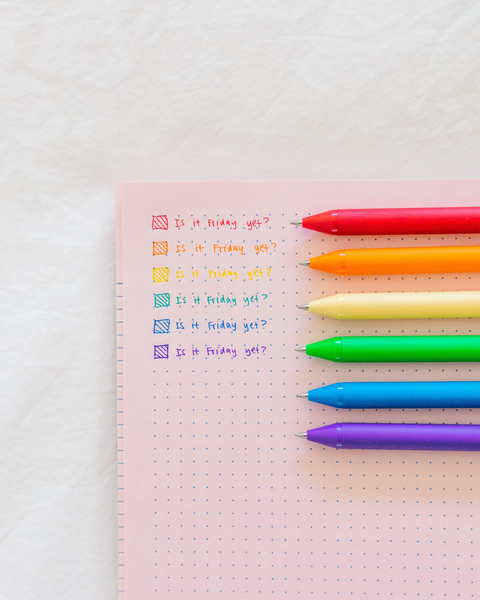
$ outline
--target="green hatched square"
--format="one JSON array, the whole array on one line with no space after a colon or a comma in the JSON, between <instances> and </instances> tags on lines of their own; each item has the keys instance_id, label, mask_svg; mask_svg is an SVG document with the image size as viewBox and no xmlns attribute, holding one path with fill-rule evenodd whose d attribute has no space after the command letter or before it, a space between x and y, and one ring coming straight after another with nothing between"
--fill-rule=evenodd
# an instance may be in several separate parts
<instances>
[{"instance_id":1,"label":"green hatched square","mask_svg":"<svg viewBox=\"0 0 480 600\"><path fill-rule=\"evenodd\" d=\"M160 307L166 307L170 306L170 294L168 293L155 293L154 296L154 306L155 308Z\"/></svg>"}]
</instances>

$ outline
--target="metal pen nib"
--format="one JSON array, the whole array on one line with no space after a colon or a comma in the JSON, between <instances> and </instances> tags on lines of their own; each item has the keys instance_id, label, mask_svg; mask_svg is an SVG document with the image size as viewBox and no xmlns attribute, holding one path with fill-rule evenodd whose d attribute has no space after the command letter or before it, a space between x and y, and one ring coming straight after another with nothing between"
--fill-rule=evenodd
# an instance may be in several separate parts
<instances>
[{"instance_id":1,"label":"metal pen nib","mask_svg":"<svg viewBox=\"0 0 480 600\"><path fill-rule=\"evenodd\" d=\"M299 265L304 266L310 267L310 260L305 260L307 261L303 261L299 263Z\"/></svg>"},{"instance_id":2,"label":"metal pen nib","mask_svg":"<svg viewBox=\"0 0 480 600\"><path fill-rule=\"evenodd\" d=\"M292 224L298 226L302 225L302 220L298 220L290 222L290 224Z\"/></svg>"},{"instance_id":3,"label":"metal pen nib","mask_svg":"<svg viewBox=\"0 0 480 600\"><path fill-rule=\"evenodd\" d=\"M298 347L300 348L295 348L295 351L300 352L306 352L306 347Z\"/></svg>"},{"instance_id":4,"label":"metal pen nib","mask_svg":"<svg viewBox=\"0 0 480 600\"><path fill-rule=\"evenodd\" d=\"M303 439L307 438L307 432L302 432L304 433L299 433L295 434L296 437L303 438Z\"/></svg>"},{"instance_id":5,"label":"metal pen nib","mask_svg":"<svg viewBox=\"0 0 480 600\"><path fill-rule=\"evenodd\" d=\"M302 305L297 305L297 308L304 310L309 310L309 304L306 304Z\"/></svg>"},{"instance_id":6,"label":"metal pen nib","mask_svg":"<svg viewBox=\"0 0 480 600\"><path fill-rule=\"evenodd\" d=\"M296 395L297 398L308 398L308 392L306 393L301 393Z\"/></svg>"}]
</instances>

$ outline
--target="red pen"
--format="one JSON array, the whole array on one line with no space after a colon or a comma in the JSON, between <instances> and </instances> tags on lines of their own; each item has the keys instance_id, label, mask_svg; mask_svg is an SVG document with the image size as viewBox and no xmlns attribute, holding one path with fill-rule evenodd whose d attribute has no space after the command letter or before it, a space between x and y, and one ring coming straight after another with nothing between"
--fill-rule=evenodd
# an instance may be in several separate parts
<instances>
[{"instance_id":1,"label":"red pen","mask_svg":"<svg viewBox=\"0 0 480 600\"><path fill-rule=\"evenodd\" d=\"M480 233L480 207L433 207L431 208L399 208L377 209L342 209L329 211L306 217L291 223L315 231L338 236L371 235L403 235L426 234L467 234Z\"/></svg>"}]
</instances>

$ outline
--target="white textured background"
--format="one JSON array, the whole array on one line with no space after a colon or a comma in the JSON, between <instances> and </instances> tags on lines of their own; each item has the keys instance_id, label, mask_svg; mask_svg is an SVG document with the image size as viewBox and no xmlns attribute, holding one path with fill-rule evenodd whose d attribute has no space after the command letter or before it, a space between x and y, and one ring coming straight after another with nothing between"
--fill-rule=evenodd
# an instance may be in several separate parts
<instances>
[{"instance_id":1,"label":"white textured background","mask_svg":"<svg viewBox=\"0 0 480 600\"><path fill-rule=\"evenodd\" d=\"M81 2L0 0L0 180L1 184L0 287L1 416L0 421L0 600L113 600L116 596L116 539L114 241L113 195L115 183L126 180L429 178L480 177L480 3L472 1L312 0L169 0L85 0Z\"/></svg>"}]
</instances>

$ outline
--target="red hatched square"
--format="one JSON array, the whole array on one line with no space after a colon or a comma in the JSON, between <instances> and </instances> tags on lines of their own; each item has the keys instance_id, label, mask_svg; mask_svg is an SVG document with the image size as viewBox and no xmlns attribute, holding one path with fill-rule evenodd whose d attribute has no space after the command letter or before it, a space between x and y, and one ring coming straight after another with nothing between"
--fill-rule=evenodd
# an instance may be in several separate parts
<instances>
[{"instance_id":1,"label":"red hatched square","mask_svg":"<svg viewBox=\"0 0 480 600\"><path fill-rule=\"evenodd\" d=\"M168 230L168 219L167 215L157 215L152 217L152 229L157 230L159 229L164 230Z\"/></svg>"}]
</instances>

